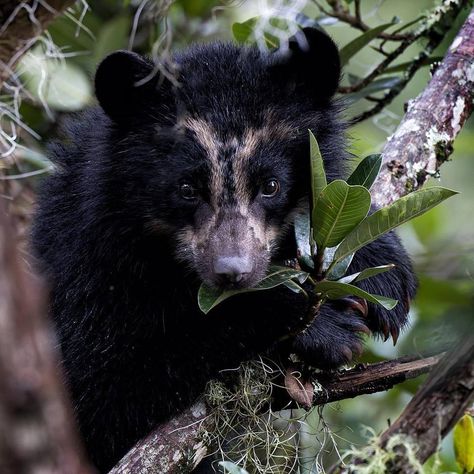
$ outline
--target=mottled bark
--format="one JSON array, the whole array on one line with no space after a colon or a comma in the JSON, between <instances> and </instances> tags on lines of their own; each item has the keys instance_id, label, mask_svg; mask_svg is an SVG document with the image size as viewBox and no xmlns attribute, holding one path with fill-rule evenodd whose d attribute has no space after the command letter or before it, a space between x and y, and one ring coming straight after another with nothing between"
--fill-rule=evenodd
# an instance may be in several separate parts
<instances>
[{"instance_id":1,"label":"mottled bark","mask_svg":"<svg viewBox=\"0 0 474 474\"><path fill-rule=\"evenodd\" d=\"M388 390L394 386L407 380L415 378L430 371L440 360L442 356L438 355L433 357L421 358L408 357L366 365L361 365L347 371L332 373L323 373L317 378L316 382L322 385L323 390L315 394L313 404L317 405L340 400L351 398L364 394L374 393Z\"/></svg>"},{"instance_id":2,"label":"mottled bark","mask_svg":"<svg viewBox=\"0 0 474 474\"><path fill-rule=\"evenodd\" d=\"M474 95L474 9L459 32L425 90L416 98L409 102L406 114L395 132L388 140L383 150L384 169L371 190L377 204L382 207L402 196L422 186L430 176L436 175L441 165L453 151L453 141L472 112Z\"/></svg>"},{"instance_id":3,"label":"mottled bark","mask_svg":"<svg viewBox=\"0 0 474 474\"><path fill-rule=\"evenodd\" d=\"M432 455L436 452L439 447L441 440L445 437L474 401L474 326L470 334L462 342L460 346L445 355L431 373L427 380L412 399L398 419L381 435L379 444L382 448L387 449L387 444L391 443L392 460L387 464L384 472L388 474L421 474L419 467L406 455L408 444L412 447L411 451L415 453L416 461L421 465ZM345 459L345 463L333 467L330 472L334 474L354 474L356 471L347 467L360 465L361 470L364 466L364 462L356 457Z\"/></svg>"},{"instance_id":4,"label":"mottled bark","mask_svg":"<svg viewBox=\"0 0 474 474\"><path fill-rule=\"evenodd\" d=\"M0 473L5 474L58 474L62 473L83 474L91 472L84 461L72 414L58 369L58 357L53 348L54 337L45 317L46 307L41 286L26 270L16 248L16 239L5 211L4 201L0 199Z\"/></svg>"},{"instance_id":5,"label":"mottled bark","mask_svg":"<svg viewBox=\"0 0 474 474\"><path fill-rule=\"evenodd\" d=\"M472 332L456 349L445 356L421 388L407 406L401 415L382 436L381 445L385 447L389 439L396 435L402 435L410 440L417 448L417 458L422 464L437 450L441 440L445 437L474 401L474 326ZM388 472L406 474L415 473L402 454L395 461ZM403 446L401 451L403 455Z\"/></svg>"},{"instance_id":6,"label":"mottled bark","mask_svg":"<svg viewBox=\"0 0 474 474\"><path fill-rule=\"evenodd\" d=\"M21 57L35 42L37 37L40 36L49 24L68 7L74 4L75 0L47 0L40 2L33 0L24 1L6 0L0 0L0 90L5 81L12 75L13 69L16 63Z\"/></svg>"},{"instance_id":7,"label":"mottled bark","mask_svg":"<svg viewBox=\"0 0 474 474\"><path fill-rule=\"evenodd\" d=\"M209 408L203 403L197 403L169 422L159 426L149 435L138 443L118 464L109 474L121 474L136 472L143 474L169 474L189 472L198 464L207 453L209 447L201 433L213 431L213 418L209 416ZM440 356L434 356L426 358L405 358L361 366L346 371L321 374L315 381L320 388L314 395L313 405L321 405L334 401L387 390L397 384L425 373L438 363ZM289 397L285 400L287 406Z\"/></svg>"},{"instance_id":8,"label":"mottled bark","mask_svg":"<svg viewBox=\"0 0 474 474\"><path fill-rule=\"evenodd\" d=\"M158 426L152 433L140 441L129 451L109 474L123 474L139 472L141 474L162 474L191 472L207 453L207 447L205 441L200 439L199 433L205 430L212 430L212 422L208 415L208 408L204 402L198 402L190 408L168 422Z\"/></svg>"}]
</instances>

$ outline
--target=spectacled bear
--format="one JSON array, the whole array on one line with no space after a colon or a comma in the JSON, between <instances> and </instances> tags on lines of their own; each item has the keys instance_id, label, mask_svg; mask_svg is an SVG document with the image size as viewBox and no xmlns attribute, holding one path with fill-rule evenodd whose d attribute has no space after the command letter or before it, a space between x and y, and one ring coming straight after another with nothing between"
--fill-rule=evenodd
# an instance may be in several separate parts
<instances>
[{"instance_id":1,"label":"spectacled bear","mask_svg":"<svg viewBox=\"0 0 474 474\"><path fill-rule=\"evenodd\" d=\"M197 306L197 292L201 282L222 288L251 287L266 273L270 260L295 257L296 249L292 229L293 219L309 194L309 128L318 138L329 180L344 176L348 156L338 102L333 99L341 75L337 48L329 37L315 29L306 29L291 39L287 48L263 54L257 48L218 43L194 46L173 56L176 72L174 76L159 72L154 62L131 52L119 51L105 58L96 71L95 86L99 105L67 124L64 136L49 148L57 170L41 184L33 232L33 247L41 269L51 286L51 308L61 348L64 369L80 428L90 457L100 471L105 473L142 437L156 425L183 410L201 394L208 380L245 360L274 349L280 339L298 325L308 308L305 298L283 287L232 297L205 316ZM396 337L406 322L408 301L414 296L415 282L410 262L397 237L392 232L357 252L348 271L394 262L395 270L359 283L363 289L401 301L392 312L368 303L368 315L357 310L360 305L350 299L325 303L310 328L292 340L290 350L316 367L327 368L342 366L360 353L363 332Z\"/></svg>"}]
</instances>

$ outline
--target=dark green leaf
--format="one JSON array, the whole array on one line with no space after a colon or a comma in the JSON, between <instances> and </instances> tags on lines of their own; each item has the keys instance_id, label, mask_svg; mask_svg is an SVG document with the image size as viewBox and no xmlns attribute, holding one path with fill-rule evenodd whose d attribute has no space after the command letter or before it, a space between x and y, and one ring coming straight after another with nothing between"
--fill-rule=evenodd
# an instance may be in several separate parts
<instances>
[{"instance_id":1,"label":"dark green leaf","mask_svg":"<svg viewBox=\"0 0 474 474\"><path fill-rule=\"evenodd\" d=\"M393 30L391 34L396 34L400 33L410 27L427 17L425 15L421 15L421 16L409 22L402 25L398 28L394 30Z\"/></svg>"},{"instance_id":2,"label":"dark green leaf","mask_svg":"<svg viewBox=\"0 0 474 474\"><path fill-rule=\"evenodd\" d=\"M333 299L340 299L352 295L360 297L370 302L381 305L386 309L391 310L397 305L398 301L393 299L378 295L370 294L355 286L350 284L333 281L323 281L316 283L315 290L317 293L321 293L323 300L324 298Z\"/></svg>"},{"instance_id":3,"label":"dark green leaf","mask_svg":"<svg viewBox=\"0 0 474 474\"><path fill-rule=\"evenodd\" d=\"M298 213L295 218L294 222L295 238L297 246L297 255L298 259L303 266L312 269L314 268L314 263L312 258L311 243L311 236L310 221L308 211L303 213Z\"/></svg>"},{"instance_id":4,"label":"dark green leaf","mask_svg":"<svg viewBox=\"0 0 474 474\"><path fill-rule=\"evenodd\" d=\"M350 254L400 225L424 213L441 202L458 193L455 191L440 187L431 187L425 189L419 190L405 196L396 201L388 207L380 209L365 219L342 241L337 250L335 256L335 262L340 261Z\"/></svg>"},{"instance_id":5,"label":"dark green leaf","mask_svg":"<svg viewBox=\"0 0 474 474\"><path fill-rule=\"evenodd\" d=\"M95 63L99 63L105 56L114 51L127 48L131 25L131 21L129 17L124 15L116 17L102 25L99 33L97 36L93 53Z\"/></svg>"},{"instance_id":6,"label":"dark green leaf","mask_svg":"<svg viewBox=\"0 0 474 474\"><path fill-rule=\"evenodd\" d=\"M396 266L393 264L387 264L389 265L384 265L365 269L360 272L355 273L344 277L338 280L338 282L343 283L347 283L351 284L374 276L378 274L386 272L393 269Z\"/></svg>"},{"instance_id":7,"label":"dark green leaf","mask_svg":"<svg viewBox=\"0 0 474 474\"><path fill-rule=\"evenodd\" d=\"M340 54L341 64L344 65L357 53L374 39L381 33L389 27L394 25L394 22L384 24L380 25L364 33L353 40L346 45L340 50Z\"/></svg>"},{"instance_id":8,"label":"dark green leaf","mask_svg":"<svg viewBox=\"0 0 474 474\"><path fill-rule=\"evenodd\" d=\"M354 252L339 262L336 262L333 266L331 261L329 266L328 264L329 269L326 275L326 279L331 280L337 280L343 277L346 273L352 261L354 254ZM333 256L334 259L334 253Z\"/></svg>"},{"instance_id":9,"label":"dark green leaf","mask_svg":"<svg viewBox=\"0 0 474 474\"><path fill-rule=\"evenodd\" d=\"M368 189L370 189L378 174L380 170L382 163L382 158L381 154L373 154L364 158L359 164L354 171L347 180L347 183L351 185L359 185L363 186Z\"/></svg>"},{"instance_id":10,"label":"dark green leaf","mask_svg":"<svg viewBox=\"0 0 474 474\"><path fill-rule=\"evenodd\" d=\"M315 209L317 200L319 196L323 189L327 186L327 182L326 177L323 159L316 139L314 135L311 130L309 130L310 140L310 148L311 170L311 180L312 202L312 209Z\"/></svg>"},{"instance_id":11,"label":"dark green leaf","mask_svg":"<svg viewBox=\"0 0 474 474\"><path fill-rule=\"evenodd\" d=\"M383 74L391 74L405 71L412 63L413 65L413 61L408 61L403 63L392 66L388 68L383 71ZM440 61L444 58L441 56L433 56L435 57L431 57L425 58L425 59L421 64L421 66L427 66Z\"/></svg>"},{"instance_id":12,"label":"dark green leaf","mask_svg":"<svg viewBox=\"0 0 474 474\"><path fill-rule=\"evenodd\" d=\"M345 181L339 180L335 180L323 189L319 197L315 211L313 216L314 238L320 250L327 247L333 247L339 244L344 238L349 233L362 221L369 211L371 202L370 194L367 189L362 186L350 186Z\"/></svg>"},{"instance_id":13,"label":"dark green leaf","mask_svg":"<svg viewBox=\"0 0 474 474\"><path fill-rule=\"evenodd\" d=\"M359 100L378 92L380 92L397 86L402 80L402 78L398 76L389 76L376 80L372 82L367 86L363 89L357 92L348 94L345 96L348 105L351 105Z\"/></svg>"},{"instance_id":14,"label":"dark green leaf","mask_svg":"<svg viewBox=\"0 0 474 474\"><path fill-rule=\"evenodd\" d=\"M199 288L198 297L198 304L200 309L206 314L213 308L223 301L235 295L240 294L271 289L287 282L293 279L297 279L300 283L304 282L308 275L306 272L298 271L285 267L271 267L271 273L262 279L259 284L254 287L232 290L223 291L219 289L213 288L203 285Z\"/></svg>"},{"instance_id":15,"label":"dark green leaf","mask_svg":"<svg viewBox=\"0 0 474 474\"><path fill-rule=\"evenodd\" d=\"M333 261L335 252L337 248L337 246L333 246L335 247L330 247L321 249L323 252L323 256L322 260L321 271L324 272L327 270Z\"/></svg>"},{"instance_id":16,"label":"dark green leaf","mask_svg":"<svg viewBox=\"0 0 474 474\"><path fill-rule=\"evenodd\" d=\"M297 283L292 280L288 280L283 283L283 285L292 291L296 293L302 293L306 295L306 291Z\"/></svg>"}]
</instances>

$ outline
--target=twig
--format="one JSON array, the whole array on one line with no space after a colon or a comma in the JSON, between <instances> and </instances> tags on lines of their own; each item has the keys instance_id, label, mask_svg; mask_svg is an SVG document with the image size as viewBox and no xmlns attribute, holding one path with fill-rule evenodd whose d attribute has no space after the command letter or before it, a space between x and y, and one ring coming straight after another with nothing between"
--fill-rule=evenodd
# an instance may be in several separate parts
<instances>
[{"instance_id":1,"label":"twig","mask_svg":"<svg viewBox=\"0 0 474 474\"><path fill-rule=\"evenodd\" d=\"M198 439L198 433L212 430L212 417L208 417L209 411L205 404L198 403L169 422L158 426L152 433L137 444L117 465L109 474L122 474L130 472L139 472L143 474L152 474L156 472L167 474L182 472L188 472L206 455L208 447L203 439ZM441 355L424 358L404 358L357 367L342 372L320 373L315 381L320 388L314 396L312 405L320 405L365 394L385 391L402 382L428 372L431 368L437 364Z\"/></svg>"},{"instance_id":2,"label":"twig","mask_svg":"<svg viewBox=\"0 0 474 474\"><path fill-rule=\"evenodd\" d=\"M403 42L393 51L385 54L385 59L381 62L362 80L350 86L338 88L340 93L349 93L358 91L370 84L376 77L384 73L388 66L408 48L415 41L422 38L428 38L428 42L424 48L412 62L404 73L397 85L390 89L384 96L380 98L375 106L368 110L351 119L351 123L355 123L360 122L377 114L397 97L410 81L418 70L426 63L433 51L437 48L444 38L446 33L450 30L453 23L445 19L450 18L455 19L458 15L468 4L467 0L457 2L447 3L442 14L437 21L429 21L430 15L425 22L425 26L418 28L411 39Z\"/></svg>"},{"instance_id":3,"label":"twig","mask_svg":"<svg viewBox=\"0 0 474 474\"><path fill-rule=\"evenodd\" d=\"M84 459L74 424L72 413L67 400L58 367L58 359L52 349L53 334L44 317L46 313L42 291L37 281L27 274L17 252L14 235L5 211L4 201L0 199L0 427L0 470L1 474L34 473L57 474L67 472L73 474L84 474L91 473Z\"/></svg>"},{"instance_id":4,"label":"twig","mask_svg":"<svg viewBox=\"0 0 474 474\"><path fill-rule=\"evenodd\" d=\"M320 3L315 0L313 0L321 12L326 15L337 19L363 32L369 31L371 27L362 21L360 14L360 6L358 6L358 2L356 2L356 16L352 15L347 8L343 7L339 1L327 2L331 4L331 10L325 9ZM400 34L391 34L382 32L377 37L381 39L393 41L401 41L412 40L413 34L412 33Z\"/></svg>"}]
</instances>

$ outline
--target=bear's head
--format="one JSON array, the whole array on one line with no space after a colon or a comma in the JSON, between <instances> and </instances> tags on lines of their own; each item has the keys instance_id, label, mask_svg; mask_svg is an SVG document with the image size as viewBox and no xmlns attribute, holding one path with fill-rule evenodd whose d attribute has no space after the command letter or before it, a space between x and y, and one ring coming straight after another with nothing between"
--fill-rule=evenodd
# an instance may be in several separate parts
<instances>
[{"instance_id":1,"label":"bear's head","mask_svg":"<svg viewBox=\"0 0 474 474\"><path fill-rule=\"evenodd\" d=\"M110 119L116 174L121 175L119 186L123 189L123 207L140 214L144 232L167 237L172 244L178 259L185 262L206 284L229 288L254 286L265 274L271 258L277 254L296 213L308 196L309 182L308 156L309 148L308 128L315 132L331 173L344 150L341 123L332 99L339 81L340 65L337 47L328 36L316 29L305 29L289 41L287 48L264 54L255 48L216 43L196 46L173 57L174 71L133 53L120 51L108 56L100 65L95 78L96 94L101 106Z\"/></svg>"}]
</instances>

